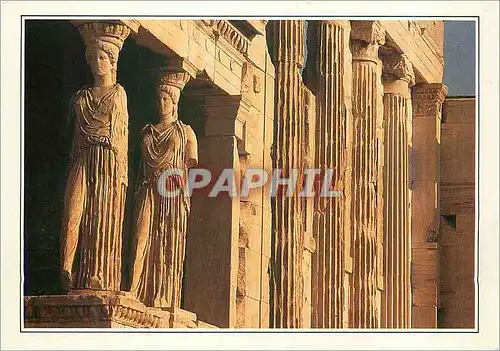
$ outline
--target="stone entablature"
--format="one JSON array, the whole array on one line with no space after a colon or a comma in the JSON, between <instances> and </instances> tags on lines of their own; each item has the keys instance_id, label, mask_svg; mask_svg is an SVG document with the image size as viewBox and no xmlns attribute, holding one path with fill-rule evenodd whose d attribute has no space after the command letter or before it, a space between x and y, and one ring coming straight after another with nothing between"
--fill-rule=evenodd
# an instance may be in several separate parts
<instances>
[{"instance_id":1,"label":"stone entablature","mask_svg":"<svg viewBox=\"0 0 500 351\"><path fill-rule=\"evenodd\" d=\"M413 21L380 20L379 22L386 31L387 45L397 49L398 52L406 54L412 63L416 74L416 79L417 83L438 83L442 82L444 68L444 64L442 51L428 35L425 30L423 30Z\"/></svg>"}]
</instances>

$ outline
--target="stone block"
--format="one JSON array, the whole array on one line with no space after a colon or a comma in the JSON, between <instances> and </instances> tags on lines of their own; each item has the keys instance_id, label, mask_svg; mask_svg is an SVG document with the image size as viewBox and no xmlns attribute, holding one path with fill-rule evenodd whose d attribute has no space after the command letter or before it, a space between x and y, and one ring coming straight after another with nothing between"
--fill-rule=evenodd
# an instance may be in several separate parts
<instances>
[{"instance_id":1,"label":"stone block","mask_svg":"<svg viewBox=\"0 0 500 351\"><path fill-rule=\"evenodd\" d=\"M446 124L451 123L474 123L475 119L475 98L447 98L443 105L443 118ZM473 127L472 130L473 133Z\"/></svg>"},{"instance_id":2,"label":"stone block","mask_svg":"<svg viewBox=\"0 0 500 351\"><path fill-rule=\"evenodd\" d=\"M261 274L262 294L261 301L266 302L264 303L269 303L270 299L270 270L269 266L270 262L270 257L262 254L261 258L262 262L261 269Z\"/></svg>"},{"instance_id":3,"label":"stone block","mask_svg":"<svg viewBox=\"0 0 500 351\"><path fill-rule=\"evenodd\" d=\"M260 301L261 285L261 257L259 253L246 248L239 248L239 257L238 280L238 287L237 296L247 296Z\"/></svg>"},{"instance_id":4,"label":"stone block","mask_svg":"<svg viewBox=\"0 0 500 351\"><path fill-rule=\"evenodd\" d=\"M270 327L269 324L270 317L269 312L270 314L269 308L269 304L267 303L261 302L261 308L260 323L260 328L268 328Z\"/></svg>"},{"instance_id":5,"label":"stone block","mask_svg":"<svg viewBox=\"0 0 500 351\"><path fill-rule=\"evenodd\" d=\"M271 248L272 226L272 216L270 206L267 209L266 206L263 210L263 214L262 221L263 219L262 232L262 254L268 257L272 256L271 255Z\"/></svg>"},{"instance_id":6,"label":"stone block","mask_svg":"<svg viewBox=\"0 0 500 351\"><path fill-rule=\"evenodd\" d=\"M240 206L239 243L239 247L243 247L251 249L256 252L260 252L263 232L262 229L262 222L261 218L262 214L262 210L260 206L250 201L241 201Z\"/></svg>"},{"instance_id":7,"label":"stone block","mask_svg":"<svg viewBox=\"0 0 500 351\"><path fill-rule=\"evenodd\" d=\"M161 41L162 44L181 57L187 57L189 52L188 37L188 33L175 25L174 21L146 20L139 20L140 25L155 38ZM155 40L152 38L148 39L146 35L138 41L139 43L146 46L149 46L147 40Z\"/></svg>"},{"instance_id":8,"label":"stone block","mask_svg":"<svg viewBox=\"0 0 500 351\"><path fill-rule=\"evenodd\" d=\"M254 37L249 46L248 53L248 60L251 61L254 65L260 69L265 70L266 63L266 59L268 55L267 50L267 46L265 34L265 30L263 35L258 35Z\"/></svg>"},{"instance_id":9,"label":"stone block","mask_svg":"<svg viewBox=\"0 0 500 351\"><path fill-rule=\"evenodd\" d=\"M169 326L172 328L197 328L198 323L197 322L197 317L195 313L190 312L175 307L163 308L161 309L170 313L170 322Z\"/></svg>"},{"instance_id":10,"label":"stone block","mask_svg":"<svg viewBox=\"0 0 500 351\"><path fill-rule=\"evenodd\" d=\"M259 328L260 322L259 301L250 297L246 296L238 296L237 299L237 317L236 328Z\"/></svg>"},{"instance_id":11,"label":"stone block","mask_svg":"<svg viewBox=\"0 0 500 351\"><path fill-rule=\"evenodd\" d=\"M411 328L420 328L433 329L437 327L437 308L434 306L412 306L412 317Z\"/></svg>"},{"instance_id":12,"label":"stone block","mask_svg":"<svg viewBox=\"0 0 500 351\"><path fill-rule=\"evenodd\" d=\"M266 70L265 81L265 87L266 87L264 92L265 94L265 116L273 120L274 120L275 93L276 94L280 93L279 92L275 92L275 80L274 75L269 74L268 70L267 72Z\"/></svg>"},{"instance_id":13,"label":"stone block","mask_svg":"<svg viewBox=\"0 0 500 351\"><path fill-rule=\"evenodd\" d=\"M437 118L413 118L413 144L411 158L412 165L411 168L411 179L414 181L437 181L439 166L438 152L439 144L438 136L440 125L437 125Z\"/></svg>"},{"instance_id":14,"label":"stone block","mask_svg":"<svg viewBox=\"0 0 500 351\"><path fill-rule=\"evenodd\" d=\"M473 123L447 123L442 125L441 157L440 155L441 171L441 182L446 183L453 183L474 182L475 178L475 132Z\"/></svg>"},{"instance_id":15,"label":"stone block","mask_svg":"<svg viewBox=\"0 0 500 351\"><path fill-rule=\"evenodd\" d=\"M438 190L436 182L420 181L414 181L412 184L412 219L411 217L412 225L412 245L427 242L429 232L432 228L437 219L436 213L437 213Z\"/></svg>"}]
</instances>

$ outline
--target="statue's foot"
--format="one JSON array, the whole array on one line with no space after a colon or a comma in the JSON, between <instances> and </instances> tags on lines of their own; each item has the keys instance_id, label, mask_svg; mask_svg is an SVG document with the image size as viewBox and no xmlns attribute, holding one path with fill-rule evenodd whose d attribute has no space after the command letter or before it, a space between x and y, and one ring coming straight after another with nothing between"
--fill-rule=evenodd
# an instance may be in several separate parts
<instances>
[{"instance_id":1,"label":"statue's foot","mask_svg":"<svg viewBox=\"0 0 500 351\"><path fill-rule=\"evenodd\" d=\"M132 291L125 291L121 293L125 294L123 295L129 298L136 299L137 299L137 295L136 292Z\"/></svg>"},{"instance_id":2,"label":"statue's foot","mask_svg":"<svg viewBox=\"0 0 500 351\"><path fill-rule=\"evenodd\" d=\"M62 289L64 292L68 292L72 287L72 276L71 272L64 270L61 273L61 285Z\"/></svg>"}]
</instances>

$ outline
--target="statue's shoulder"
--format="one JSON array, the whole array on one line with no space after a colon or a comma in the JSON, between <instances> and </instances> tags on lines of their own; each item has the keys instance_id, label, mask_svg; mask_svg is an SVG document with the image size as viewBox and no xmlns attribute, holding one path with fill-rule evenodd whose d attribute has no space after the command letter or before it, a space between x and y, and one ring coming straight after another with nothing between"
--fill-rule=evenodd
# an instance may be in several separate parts
<instances>
[{"instance_id":1,"label":"statue's shoulder","mask_svg":"<svg viewBox=\"0 0 500 351\"><path fill-rule=\"evenodd\" d=\"M75 92L72 97L73 100L75 100L79 97L83 95L85 92L89 91L89 87L87 86L83 86Z\"/></svg>"},{"instance_id":2,"label":"statue's shoulder","mask_svg":"<svg viewBox=\"0 0 500 351\"><path fill-rule=\"evenodd\" d=\"M141 136L145 137L144 136L151 133L152 124L151 126L151 124L147 124L142 128L141 132Z\"/></svg>"},{"instance_id":3,"label":"statue's shoulder","mask_svg":"<svg viewBox=\"0 0 500 351\"><path fill-rule=\"evenodd\" d=\"M126 93L126 92L124 88L121 84L117 83L116 82L115 86L117 90L121 93L127 94Z\"/></svg>"},{"instance_id":4,"label":"statue's shoulder","mask_svg":"<svg viewBox=\"0 0 500 351\"><path fill-rule=\"evenodd\" d=\"M182 123L182 126L188 138L196 138L196 135L194 131L190 125Z\"/></svg>"},{"instance_id":5,"label":"statue's shoulder","mask_svg":"<svg viewBox=\"0 0 500 351\"><path fill-rule=\"evenodd\" d=\"M186 124L179 120L178 121L179 125L181 126L186 133L194 133L193 129L192 128L189 124Z\"/></svg>"},{"instance_id":6,"label":"statue's shoulder","mask_svg":"<svg viewBox=\"0 0 500 351\"><path fill-rule=\"evenodd\" d=\"M116 83L115 86L115 91L119 96L125 98L126 100L127 96L126 91L123 86L118 83Z\"/></svg>"}]
</instances>

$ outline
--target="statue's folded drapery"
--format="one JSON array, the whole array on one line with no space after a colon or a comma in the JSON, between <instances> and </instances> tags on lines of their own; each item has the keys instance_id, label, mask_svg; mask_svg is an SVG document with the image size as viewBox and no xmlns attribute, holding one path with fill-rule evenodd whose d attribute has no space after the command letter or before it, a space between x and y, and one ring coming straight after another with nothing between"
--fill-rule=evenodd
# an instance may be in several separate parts
<instances>
[{"instance_id":1,"label":"statue's folded drapery","mask_svg":"<svg viewBox=\"0 0 500 351\"><path fill-rule=\"evenodd\" d=\"M121 275L122 228L126 190L128 182L127 164L128 142L128 118L126 93L122 86L116 84L99 98L95 96L91 89L82 89L76 93L72 101L72 111L75 115L75 133L66 190L62 234L64 238L62 248L63 269L72 273L73 255L65 251L78 249L77 255L79 264L73 276L72 288L79 289L120 290ZM67 242L78 240L78 246Z\"/></svg>"},{"instance_id":2,"label":"statue's folded drapery","mask_svg":"<svg viewBox=\"0 0 500 351\"><path fill-rule=\"evenodd\" d=\"M187 133L190 127L177 120L162 132L152 125L148 125L143 129L142 150L142 158L143 180L137 191L134 210L135 230L138 237L147 237L144 244L136 248L136 254L131 291L141 301L148 306L163 307L180 306L181 288L185 250L185 237L190 204L185 187L186 183L187 169L185 161L187 140ZM163 196L158 190L158 184L164 171L176 169L183 171L183 176L171 176L165 178L164 189L171 191L179 190L177 196Z\"/></svg>"}]
</instances>

